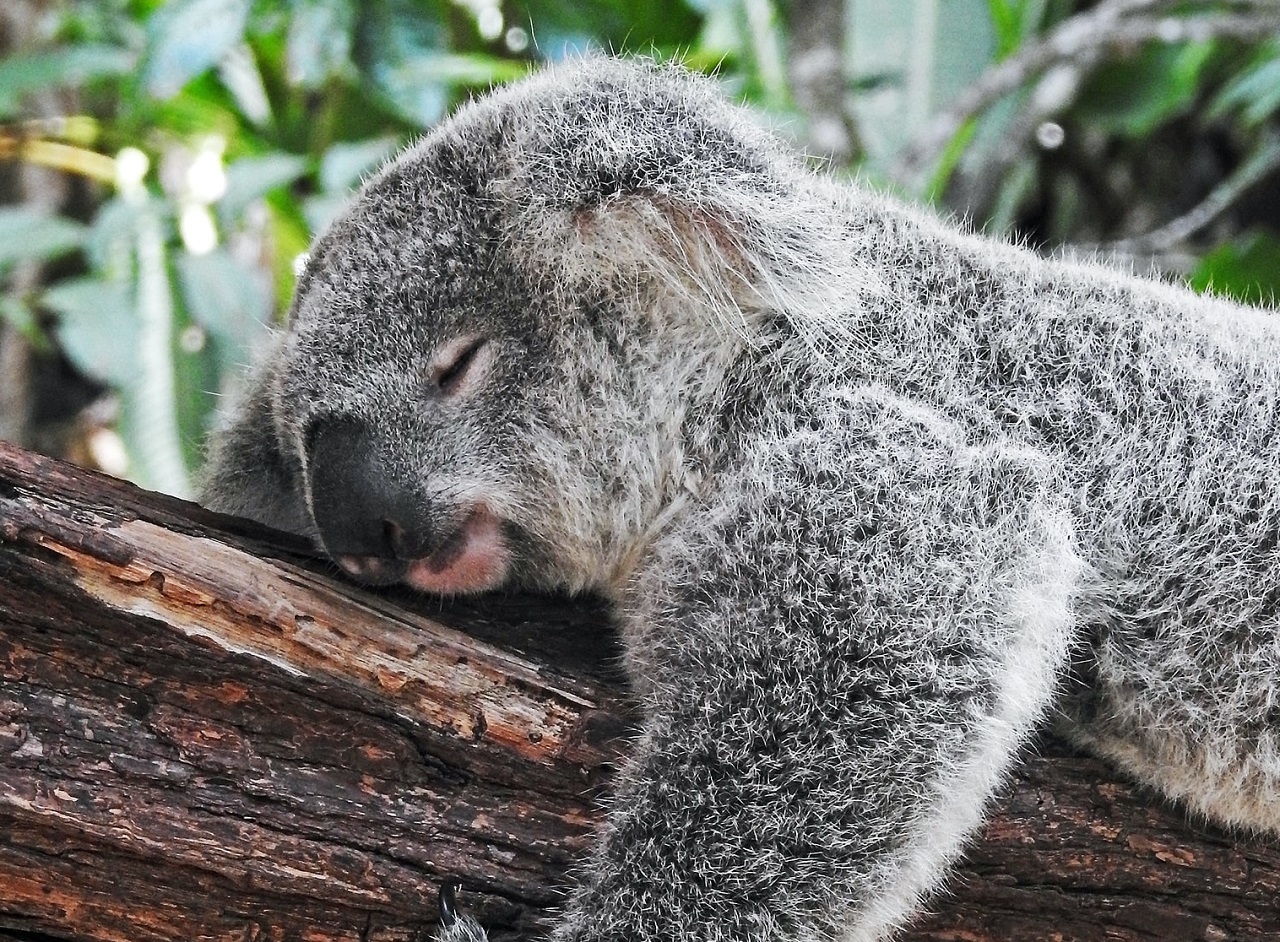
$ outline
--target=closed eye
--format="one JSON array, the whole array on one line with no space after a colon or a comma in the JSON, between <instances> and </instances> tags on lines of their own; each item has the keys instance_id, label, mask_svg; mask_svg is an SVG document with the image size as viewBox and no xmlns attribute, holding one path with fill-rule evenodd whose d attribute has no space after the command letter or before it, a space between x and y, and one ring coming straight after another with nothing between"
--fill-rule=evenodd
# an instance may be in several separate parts
<instances>
[{"instance_id":1,"label":"closed eye","mask_svg":"<svg viewBox=\"0 0 1280 942\"><path fill-rule=\"evenodd\" d=\"M471 385L468 381L472 374L479 372L477 368L482 357L482 353L487 353L488 341L483 336L472 338L462 338L444 346L433 359L432 376L437 387L441 392L451 395L459 393ZM482 358L487 362L487 356Z\"/></svg>"}]
</instances>

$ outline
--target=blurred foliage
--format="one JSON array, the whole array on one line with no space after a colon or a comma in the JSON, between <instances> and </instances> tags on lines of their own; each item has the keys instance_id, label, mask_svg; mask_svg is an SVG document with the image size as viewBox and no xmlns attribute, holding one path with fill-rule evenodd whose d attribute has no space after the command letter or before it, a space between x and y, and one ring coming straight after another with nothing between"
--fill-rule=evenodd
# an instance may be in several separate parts
<instances>
[{"instance_id":1,"label":"blurred foliage","mask_svg":"<svg viewBox=\"0 0 1280 942\"><path fill-rule=\"evenodd\" d=\"M0 214L0 276L8 275L0 316L44 358L60 351L80 372L114 391L129 474L144 485L185 494L218 402L289 304L295 261L364 175L470 93L518 77L540 62L591 49L681 58L697 69L718 70L730 93L753 103L803 144L803 116L792 113L785 66L787 9L765 0L173 0L67 0L42 8L38 35L0 60L0 166L40 165L77 178L79 196L52 213L18 187ZM1280 113L1280 42L1205 37L1192 41L1149 41L1109 52L1068 104L1028 141L1007 139L1040 76L969 118L932 163L928 189L959 212L1039 246L1133 238L1195 205L1249 159L1271 154ZM902 150L941 108L992 64L1009 59L1091 4L1072 0L848 0L849 105L867 149L857 166L836 169L886 183ZM1261 198L1227 214L1159 262L1178 270L1195 285L1257 301L1273 297L1280 280L1280 191L1271 172ZM1241 4L1192 2L1170 7L1169 16L1213 15ZM31 103L53 90L66 111L52 116ZM35 265L39 278L13 277Z\"/></svg>"}]
</instances>

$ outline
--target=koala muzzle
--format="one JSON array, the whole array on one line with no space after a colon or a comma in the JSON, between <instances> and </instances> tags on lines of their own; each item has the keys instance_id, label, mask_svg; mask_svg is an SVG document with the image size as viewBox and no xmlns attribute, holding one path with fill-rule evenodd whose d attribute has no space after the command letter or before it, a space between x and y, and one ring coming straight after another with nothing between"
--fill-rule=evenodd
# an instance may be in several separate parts
<instances>
[{"instance_id":1,"label":"koala muzzle","mask_svg":"<svg viewBox=\"0 0 1280 942\"><path fill-rule=\"evenodd\" d=\"M345 564L347 557L381 561L383 565L368 564L356 574L376 582L398 579L408 561L430 554L433 531L426 502L411 488L400 483L379 448L378 443L365 424L353 418L337 418L319 422L308 439L308 458L312 517L327 552Z\"/></svg>"},{"instance_id":2,"label":"koala muzzle","mask_svg":"<svg viewBox=\"0 0 1280 942\"><path fill-rule=\"evenodd\" d=\"M467 503L440 509L405 481L403 469L394 468L377 437L358 419L343 417L318 422L308 437L307 461L312 517L326 552L350 574L374 585L401 581L422 591L444 594L478 592L493 588L505 579L510 567L510 554L500 522L483 502ZM443 521L435 518L444 510Z\"/></svg>"}]
</instances>

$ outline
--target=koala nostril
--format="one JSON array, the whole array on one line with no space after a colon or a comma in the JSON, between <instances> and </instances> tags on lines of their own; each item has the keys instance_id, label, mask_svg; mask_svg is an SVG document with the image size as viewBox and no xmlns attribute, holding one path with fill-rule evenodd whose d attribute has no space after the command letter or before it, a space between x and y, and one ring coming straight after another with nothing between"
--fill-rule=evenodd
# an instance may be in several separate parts
<instances>
[{"instance_id":1,"label":"koala nostril","mask_svg":"<svg viewBox=\"0 0 1280 942\"><path fill-rule=\"evenodd\" d=\"M406 559L411 557L410 542L403 528L390 518L382 520L384 543L387 549L386 555L391 558Z\"/></svg>"}]
</instances>

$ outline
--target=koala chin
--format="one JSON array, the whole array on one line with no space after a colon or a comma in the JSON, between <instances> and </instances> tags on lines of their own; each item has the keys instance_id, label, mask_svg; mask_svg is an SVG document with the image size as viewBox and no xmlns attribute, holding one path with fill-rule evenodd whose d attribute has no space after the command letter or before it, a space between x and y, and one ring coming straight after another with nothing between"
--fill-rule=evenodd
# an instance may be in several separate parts
<instances>
[{"instance_id":1,"label":"koala chin","mask_svg":"<svg viewBox=\"0 0 1280 942\"><path fill-rule=\"evenodd\" d=\"M1228 826L1280 834L1280 328L1277 315L976 236L857 184L818 176L705 80L675 68L596 58L548 69L466 106L375 174L314 244L288 318L214 442L202 492L209 506L311 536L354 578L450 595L508 587L598 592L612 601L645 715L602 834L552 935L557 941L726 942L888 939L940 882L1028 737L1046 722L1197 812ZM482 940L480 926L449 911L442 940Z\"/></svg>"}]
</instances>

